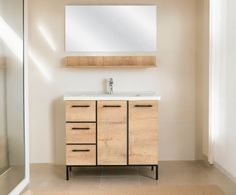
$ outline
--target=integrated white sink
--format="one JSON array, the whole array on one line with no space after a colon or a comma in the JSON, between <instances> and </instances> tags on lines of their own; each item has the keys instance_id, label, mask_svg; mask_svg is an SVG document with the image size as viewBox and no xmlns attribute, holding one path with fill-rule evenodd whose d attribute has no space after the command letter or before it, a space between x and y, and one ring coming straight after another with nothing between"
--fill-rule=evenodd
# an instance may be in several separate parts
<instances>
[{"instance_id":1,"label":"integrated white sink","mask_svg":"<svg viewBox=\"0 0 236 195\"><path fill-rule=\"evenodd\" d=\"M112 94L108 94L99 92L80 92L76 93L69 93L65 95L64 96L64 100L161 100L161 97L154 92L116 92Z\"/></svg>"}]
</instances>

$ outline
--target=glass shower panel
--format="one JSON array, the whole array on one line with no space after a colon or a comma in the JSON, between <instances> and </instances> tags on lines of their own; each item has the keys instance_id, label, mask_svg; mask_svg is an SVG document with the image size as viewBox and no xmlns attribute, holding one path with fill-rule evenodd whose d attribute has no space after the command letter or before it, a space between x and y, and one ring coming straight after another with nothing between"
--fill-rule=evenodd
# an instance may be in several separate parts
<instances>
[{"instance_id":1,"label":"glass shower panel","mask_svg":"<svg viewBox=\"0 0 236 195\"><path fill-rule=\"evenodd\" d=\"M6 101L5 97L6 93L5 86L5 62L3 52L2 42L0 39L0 174L1 174L7 170L9 166L8 161L7 137L6 120Z\"/></svg>"},{"instance_id":2,"label":"glass shower panel","mask_svg":"<svg viewBox=\"0 0 236 195\"><path fill-rule=\"evenodd\" d=\"M24 0L0 0L0 194L7 194L23 180L25 176L25 162L24 139L24 43L24 25L23 20L24 16L23 12Z\"/></svg>"}]
</instances>

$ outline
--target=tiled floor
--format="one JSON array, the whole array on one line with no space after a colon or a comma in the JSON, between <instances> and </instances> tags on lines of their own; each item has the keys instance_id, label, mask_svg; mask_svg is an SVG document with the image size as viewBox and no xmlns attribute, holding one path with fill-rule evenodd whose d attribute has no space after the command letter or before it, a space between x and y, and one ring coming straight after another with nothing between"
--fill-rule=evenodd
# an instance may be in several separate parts
<instances>
[{"instance_id":1,"label":"tiled floor","mask_svg":"<svg viewBox=\"0 0 236 195\"><path fill-rule=\"evenodd\" d=\"M0 195L4 195L9 193L15 187L24 177L24 175L25 171L24 166L13 166L10 168L5 172L1 175L0 176Z\"/></svg>"},{"instance_id":2,"label":"tiled floor","mask_svg":"<svg viewBox=\"0 0 236 195\"><path fill-rule=\"evenodd\" d=\"M149 167L145 167L109 168L73 168L69 182L65 180L65 166L60 166L45 164L31 165L31 182L27 189L31 191L44 190L64 190L66 189L74 191L79 191L96 192L96 189L104 189L107 187L114 189L124 189L130 187L130 186L135 187L145 186L150 188L158 186L165 186L200 185L211 185L211 184L219 186L227 195L236 195L236 184L215 168L207 166L201 162L160 162L159 175L160 179L157 181L153 179L155 172Z\"/></svg>"}]
</instances>

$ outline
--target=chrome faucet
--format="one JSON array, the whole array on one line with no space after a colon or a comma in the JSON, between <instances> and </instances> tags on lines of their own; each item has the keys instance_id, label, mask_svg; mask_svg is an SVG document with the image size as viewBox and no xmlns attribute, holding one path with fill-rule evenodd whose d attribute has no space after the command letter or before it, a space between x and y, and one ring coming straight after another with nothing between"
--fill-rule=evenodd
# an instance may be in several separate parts
<instances>
[{"instance_id":1,"label":"chrome faucet","mask_svg":"<svg viewBox=\"0 0 236 195\"><path fill-rule=\"evenodd\" d=\"M107 78L107 93L111 95L112 93L113 95L113 85L114 83L113 78L109 78L108 80Z\"/></svg>"}]
</instances>

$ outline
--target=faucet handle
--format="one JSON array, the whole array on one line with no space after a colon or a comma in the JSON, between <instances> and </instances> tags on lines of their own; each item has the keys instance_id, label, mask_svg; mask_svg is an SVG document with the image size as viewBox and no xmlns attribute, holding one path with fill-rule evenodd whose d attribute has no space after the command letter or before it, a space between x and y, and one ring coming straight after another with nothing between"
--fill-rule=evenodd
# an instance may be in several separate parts
<instances>
[{"instance_id":1,"label":"faucet handle","mask_svg":"<svg viewBox=\"0 0 236 195\"><path fill-rule=\"evenodd\" d=\"M107 81L107 93L109 94L113 94L113 87L114 81L113 83L113 78L108 78Z\"/></svg>"},{"instance_id":2,"label":"faucet handle","mask_svg":"<svg viewBox=\"0 0 236 195\"><path fill-rule=\"evenodd\" d=\"M108 81L110 84L113 84L113 78L109 78Z\"/></svg>"}]
</instances>

